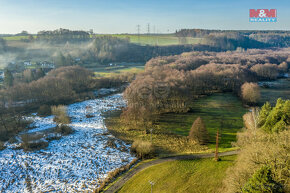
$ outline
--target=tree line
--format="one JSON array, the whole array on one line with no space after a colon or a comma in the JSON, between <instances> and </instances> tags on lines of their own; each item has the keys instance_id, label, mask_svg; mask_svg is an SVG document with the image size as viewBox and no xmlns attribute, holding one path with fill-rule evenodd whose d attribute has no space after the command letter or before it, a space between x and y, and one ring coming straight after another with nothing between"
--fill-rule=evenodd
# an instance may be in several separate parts
<instances>
[{"instance_id":1,"label":"tree line","mask_svg":"<svg viewBox=\"0 0 290 193\"><path fill-rule=\"evenodd\" d=\"M176 37L185 37L204 38L208 41L213 41L212 36L216 37L223 37L223 39L227 36L228 41L232 41L232 45L242 43L242 45L252 49L254 46L273 47L289 47L290 43L290 32L281 30L267 30L269 31L263 30L217 30L197 29L182 29L175 32ZM213 39L217 41L215 43L221 42L221 38L217 39ZM224 42L220 45L225 46ZM238 40L240 42L234 42Z\"/></svg>"},{"instance_id":2,"label":"tree line","mask_svg":"<svg viewBox=\"0 0 290 193\"><path fill-rule=\"evenodd\" d=\"M61 43L69 41L81 41L88 40L91 38L89 33L85 31L80 31L82 30L75 31L67 29L63 29L61 28L56 30L50 31L40 31L37 33L36 40L41 41L46 41L54 43Z\"/></svg>"}]
</instances>

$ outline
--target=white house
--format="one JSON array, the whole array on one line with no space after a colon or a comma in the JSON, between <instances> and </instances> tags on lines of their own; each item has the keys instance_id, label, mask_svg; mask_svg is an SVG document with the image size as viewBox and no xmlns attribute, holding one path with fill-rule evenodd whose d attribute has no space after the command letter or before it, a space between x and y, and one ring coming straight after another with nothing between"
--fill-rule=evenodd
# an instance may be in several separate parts
<instances>
[{"instance_id":1,"label":"white house","mask_svg":"<svg viewBox=\"0 0 290 193\"><path fill-rule=\"evenodd\" d=\"M45 62L41 62L40 64L42 68L55 68L55 67L54 63L49 63L51 62L43 61Z\"/></svg>"},{"instance_id":2,"label":"white house","mask_svg":"<svg viewBox=\"0 0 290 193\"><path fill-rule=\"evenodd\" d=\"M27 66L31 66L32 65L30 61L24 61L24 65Z\"/></svg>"}]
</instances>

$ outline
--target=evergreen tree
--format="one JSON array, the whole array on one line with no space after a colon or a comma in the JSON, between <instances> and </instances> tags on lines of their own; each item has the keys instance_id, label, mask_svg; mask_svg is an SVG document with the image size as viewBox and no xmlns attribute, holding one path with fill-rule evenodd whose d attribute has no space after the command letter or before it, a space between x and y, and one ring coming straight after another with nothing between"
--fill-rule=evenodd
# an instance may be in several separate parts
<instances>
[{"instance_id":1,"label":"evergreen tree","mask_svg":"<svg viewBox=\"0 0 290 193\"><path fill-rule=\"evenodd\" d=\"M60 67L68 65L67 64L67 62L65 56L60 52L59 52L56 57L56 63L57 67Z\"/></svg>"},{"instance_id":2,"label":"evergreen tree","mask_svg":"<svg viewBox=\"0 0 290 193\"><path fill-rule=\"evenodd\" d=\"M271 168L267 166L263 166L258 170L254 173L254 174L244 186L242 190L243 193L282 193L284 192L281 184L280 184L273 180L272 175Z\"/></svg>"},{"instance_id":3,"label":"evergreen tree","mask_svg":"<svg viewBox=\"0 0 290 193\"><path fill-rule=\"evenodd\" d=\"M261 126L263 126L265 122L267 117L272 109L271 104L268 102L266 102L262 107L259 113L259 121L258 125Z\"/></svg>"},{"instance_id":4,"label":"evergreen tree","mask_svg":"<svg viewBox=\"0 0 290 193\"><path fill-rule=\"evenodd\" d=\"M264 131L269 132L279 132L287 129L288 127L289 129L290 121L290 100L283 100L280 98L279 98L274 108L270 111L269 112L267 117L266 118L264 123L261 127Z\"/></svg>"},{"instance_id":5,"label":"evergreen tree","mask_svg":"<svg viewBox=\"0 0 290 193\"><path fill-rule=\"evenodd\" d=\"M208 143L209 141L209 135L205 125L201 117L198 117L194 122L189 133L189 138L203 145Z\"/></svg>"},{"instance_id":6,"label":"evergreen tree","mask_svg":"<svg viewBox=\"0 0 290 193\"><path fill-rule=\"evenodd\" d=\"M6 70L4 74L5 75L4 79L4 83L5 87L9 87L13 86L13 83L14 79L12 74L11 71L7 70Z\"/></svg>"},{"instance_id":7,"label":"evergreen tree","mask_svg":"<svg viewBox=\"0 0 290 193\"><path fill-rule=\"evenodd\" d=\"M36 79L38 79L45 76L45 73L42 68L38 69L37 68L35 75Z\"/></svg>"}]
</instances>

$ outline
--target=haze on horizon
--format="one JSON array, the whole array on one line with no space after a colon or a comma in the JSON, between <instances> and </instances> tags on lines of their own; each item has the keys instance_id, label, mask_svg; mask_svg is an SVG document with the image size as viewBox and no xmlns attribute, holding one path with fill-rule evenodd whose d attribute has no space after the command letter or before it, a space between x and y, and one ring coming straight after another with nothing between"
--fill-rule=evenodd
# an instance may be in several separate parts
<instances>
[{"instance_id":1,"label":"haze on horizon","mask_svg":"<svg viewBox=\"0 0 290 193\"><path fill-rule=\"evenodd\" d=\"M150 31L157 33L171 33L178 29L191 28L214 29L253 30L290 30L290 24L289 20L290 16L290 2L286 0L274 1L266 0L262 1L254 0L234 1L226 0L222 1L212 0L203 1L191 0L161 0L157 1L151 0L142 1L126 0L121 1L117 0L109 0L105 1L95 0L89 0L85 1L77 0L64 1L52 0L44 0L40 1L36 0L0 0L0 34L14 34L25 30L32 34L42 30L52 30L60 28L66 28L74 30L88 30L93 29L95 33L136 33L138 23L141 27L141 33L147 33L147 24L150 23ZM249 10L250 8L277 9L278 17L278 22L274 23L249 23Z\"/></svg>"}]
</instances>

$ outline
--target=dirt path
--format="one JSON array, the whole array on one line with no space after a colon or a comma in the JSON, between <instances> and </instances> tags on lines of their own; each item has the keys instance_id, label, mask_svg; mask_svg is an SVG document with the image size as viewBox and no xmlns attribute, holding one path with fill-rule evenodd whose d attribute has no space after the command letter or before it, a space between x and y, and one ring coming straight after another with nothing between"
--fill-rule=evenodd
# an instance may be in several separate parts
<instances>
[{"instance_id":1,"label":"dirt path","mask_svg":"<svg viewBox=\"0 0 290 193\"><path fill-rule=\"evenodd\" d=\"M116 182L109 188L105 191L103 192L108 193L114 193L118 191L126 182L136 174L141 171L151 166L162 163L170 161L181 160L190 160L202 158L209 158L214 157L214 153L210 153L212 154L203 154L187 155L183 155L170 157L166 157L154 160L140 165L126 173L123 177ZM228 151L230 152L219 153L219 156L224 156L235 155L239 152L237 151Z\"/></svg>"}]
</instances>

